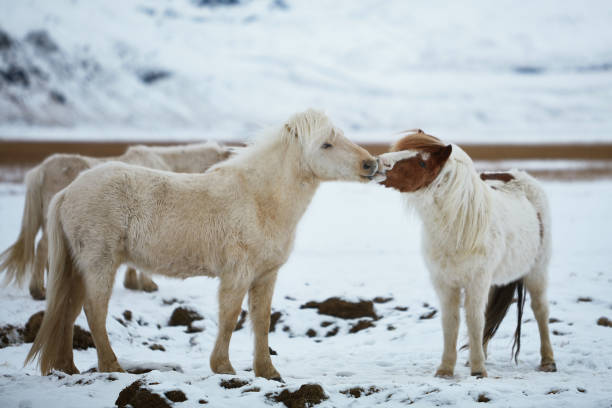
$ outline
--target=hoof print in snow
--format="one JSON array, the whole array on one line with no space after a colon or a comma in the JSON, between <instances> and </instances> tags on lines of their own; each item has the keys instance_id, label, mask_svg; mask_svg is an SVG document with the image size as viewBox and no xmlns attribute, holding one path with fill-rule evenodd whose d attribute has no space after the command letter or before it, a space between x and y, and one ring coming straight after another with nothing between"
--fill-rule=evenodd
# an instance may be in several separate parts
<instances>
[{"instance_id":1,"label":"hoof print in snow","mask_svg":"<svg viewBox=\"0 0 612 408\"><path fill-rule=\"evenodd\" d=\"M203 317L197 312L191 309L186 308L182 307L177 307L173 312L169 321L168 326L190 326L193 321L199 320L203 320Z\"/></svg>"},{"instance_id":2,"label":"hoof print in snow","mask_svg":"<svg viewBox=\"0 0 612 408\"><path fill-rule=\"evenodd\" d=\"M582 303L591 302L594 300L590 297L579 297L577 300L578 303Z\"/></svg>"},{"instance_id":3,"label":"hoof print in snow","mask_svg":"<svg viewBox=\"0 0 612 408\"><path fill-rule=\"evenodd\" d=\"M232 378L228 380L221 380L219 384L222 387L226 389L231 389L240 388L244 386L249 384L249 381L243 380L236 378Z\"/></svg>"},{"instance_id":4,"label":"hoof print in snow","mask_svg":"<svg viewBox=\"0 0 612 408\"><path fill-rule=\"evenodd\" d=\"M376 315L372 301L362 300L358 302L352 302L341 299L337 297L332 297L322 302L310 301L300 307L302 309L308 309L310 308L317 309L319 314L332 316L344 319L351 319L367 317L378 319L378 316Z\"/></svg>"},{"instance_id":5,"label":"hoof print in snow","mask_svg":"<svg viewBox=\"0 0 612 408\"><path fill-rule=\"evenodd\" d=\"M133 383L121 391L115 403L118 407L122 408L130 405L134 408L168 408L172 406L163 398L158 394L151 392L140 380Z\"/></svg>"},{"instance_id":6,"label":"hoof print in snow","mask_svg":"<svg viewBox=\"0 0 612 408\"><path fill-rule=\"evenodd\" d=\"M484 403L491 401L491 400L486 394L482 393L478 395L477 402L483 403L481 402L485 402Z\"/></svg>"},{"instance_id":7,"label":"hoof print in snow","mask_svg":"<svg viewBox=\"0 0 612 408\"><path fill-rule=\"evenodd\" d=\"M164 393L167 399L168 399L173 402L183 402L187 400L187 398L183 391L179 390L172 390Z\"/></svg>"},{"instance_id":8,"label":"hoof print in snow","mask_svg":"<svg viewBox=\"0 0 612 408\"><path fill-rule=\"evenodd\" d=\"M271 313L270 320L270 325L269 332L273 332L276 330L276 326L277 324L280 320L282 316L282 312L278 311L274 311L276 312Z\"/></svg>"},{"instance_id":9,"label":"hoof print in snow","mask_svg":"<svg viewBox=\"0 0 612 408\"><path fill-rule=\"evenodd\" d=\"M363 319L364 320L360 320L350 328L349 333L353 334L371 327L375 327L375 325L371 320Z\"/></svg>"},{"instance_id":10,"label":"hoof print in snow","mask_svg":"<svg viewBox=\"0 0 612 408\"><path fill-rule=\"evenodd\" d=\"M161 351L165 352L166 351L164 346L159 344L153 344L149 346L150 349L156 351Z\"/></svg>"},{"instance_id":11,"label":"hoof print in snow","mask_svg":"<svg viewBox=\"0 0 612 408\"><path fill-rule=\"evenodd\" d=\"M247 311L243 310L242 309L238 321L234 329L234 331L237 331L242 329L246 320L247 315Z\"/></svg>"},{"instance_id":12,"label":"hoof print in snow","mask_svg":"<svg viewBox=\"0 0 612 408\"><path fill-rule=\"evenodd\" d=\"M437 310L433 309L435 310L432 310L419 316L419 319L422 320L432 319L436 314L437 312Z\"/></svg>"},{"instance_id":13,"label":"hoof print in snow","mask_svg":"<svg viewBox=\"0 0 612 408\"><path fill-rule=\"evenodd\" d=\"M597 325L603 326L606 327L612 327L612 320L611 320L606 317L600 317L597 321Z\"/></svg>"},{"instance_id":14,"label":"hoof print in snow","mask_svg":"<svg viewBox=\"0 0 612 408\"><path fill-rule=\"evenodd\" d=\"M286 407L293 408L304 408L316 405L329 398L325 393L320 384L304 384L296 391L292 392L286 389L278 393L272 393L266 394L266 397L276 402L282 402Z\"/></svg>"},{"instance_id":15,"label":"hoof print in snow","mask_svg":"<svg viewBox=\"0 0 612 408\"><path fill-rule=\"evenodd\" d=\"M374 386L370 386L366 391L364 388L360 387L355 387L340 391L341 393L354 398L359 398L363 395L364 396L368 396L381 391L380 389Z\"/></svg>"}]
</instances>

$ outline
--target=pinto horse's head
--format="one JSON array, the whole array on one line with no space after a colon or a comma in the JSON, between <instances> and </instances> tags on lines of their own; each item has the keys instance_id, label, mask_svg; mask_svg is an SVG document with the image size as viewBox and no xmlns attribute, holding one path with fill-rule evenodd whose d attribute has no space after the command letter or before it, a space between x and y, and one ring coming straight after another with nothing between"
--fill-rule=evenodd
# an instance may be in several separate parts
<instances>
[{"instance_id":1,"label":"pinto horse's head","mask_svg":"<svg viewBox=\"0 0 612 408\"><path fill-rule=\"evenodd\" d=\"M452 145L446 145L434 136L429 135L418 129L405 136L392 146L390 153L382 154L378 158L381 169L376 178L385 179L378 182L384 186L394 188L401 192L414 192L431 184L437 177L452 152Z\"/></svg>"},{"instance_id":2,"label":"pinto horse's head","mask_svg":"<svg viewBox=\"0 0 612 408\"><path fill-rule=\"evenodd\" d=\"M298 141L302 148L302 158L305 165L316 178L323 181L333 180L356 181L370 181L378 171L378 161L363 148L355 144L345 137L342 130L334 126L326 115L316 110L308 110L291 117L284 126L284 130L290 139Z\"/></svg>"}]
</instances>

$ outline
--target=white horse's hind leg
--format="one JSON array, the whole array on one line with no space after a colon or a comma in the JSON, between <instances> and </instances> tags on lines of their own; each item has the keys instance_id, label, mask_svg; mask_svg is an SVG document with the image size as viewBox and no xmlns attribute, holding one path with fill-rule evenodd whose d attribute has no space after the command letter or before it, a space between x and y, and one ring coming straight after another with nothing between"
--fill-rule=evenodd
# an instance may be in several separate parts
<instances>
[{"instance_id":1,"label":"white horse's hind leg","mask_svg":"<svg viewBox=\"0 0 612 408\"><path fill-rule=\"evenodd\" d=\"M84 308L87 319L96 348L98 359L98 372L122 372L124 371L119 364L110 344L106 328L106 319L108 311L108 305L112 290L116 269L118 265L113 265L111 268L98 270L87 269L85 275L85 289L86 295Z\"/></svg>"},{"instance_id":2,"label":"white horse's hind leg","mask_svg":"<svg viewBox=\"0 0 612 408\"><path fill-rule=\"evenodd\" d=\"M488 294L488 284L484 286L487 289L483 289L482 282L473 283L465 289L465 305L466 321L468 329L470 354L470 359L471 375L481 377L487 377L487 372L484 364L485 358L482 342L485 318L485 311Z\"/></svg>"},{"instance_id":3,"label":"white horse's hind leg","mask_svg":"<svg viewBox=\"0 0 612 408\"><path fill-rule=\"evenodd\" d=\"M154 292L158 290L158 286L157 285L151 278L147 273L140 271L138 272L139 276L139 279L140 287L143 291L148 292Z\"/></svg>"},{"instance_id":4,"label":"white horse's hind leg","mask_svg":"<svg viewBox=\"0 0 612 408\"><path fill-rule=\"evenodd\" d=\"M85 292L82 278L77 273L76 269L73 273L71 285L71 300L69 308L66 312L66 323L64 326L65 334L61 337L65 343L62 346L62 351L57 364L57 369L68 374L78 374L79 372L74 363L73 354L73 341L74 323L81 311L83 307Z\"/></svg>"},{"instance_id":5,"label":"white horse's hind leg","mask_svg":"<svg viewBox=\"0 0 612 408\"><path fill-rule=\"evenodd\" d=\"M270 356L268 340L268 336L270 324L271 304L277 273L277 269L255 280L252 284L249 290L249 310L255 336L254 371L256 376L263 377L268 379L281 380L280 375L273 365Z\"/></svg>"},{"instance_id":6,"label":"white horse's hind leg","mask_svg":"<svg viewBox=\"0 0 612 408\"><path fill-rule=\"evenodd\" d=\"M552 372L557 371L550 339L548 323L549 314L548 307L548 303L546 293L547 282L546 275L546 270L536 270L527 275L524 280L531 299L531 306L538 324L541 343L541 362L539 371Z\"/></svg>"},{"instance_id":7,"label":"white horse's hind leg","mask_svg":"<svg viewBox=\"0 0 612 408\"><path fill-rule=\"evenodd\" d=\"M124 277L124 287L128 289L135 290L139 290L140 288L137 271L134 268L128 267Z\"/></svg>"},{"instance_id":8,"label":"white horse's hind leg","mask_svg":"<svg viewBox=\"0 0 612 408\"><path fill-rule=\"evenodd\" d=\"M229 360L229 345L232 334L235 328L238 316L241 311L241 305L249 285L242 282L235 282L231 278L221 277L218 294L219 312L218 332L214 348L210 357L210 363L212 371L219 374L236 374Z\"/></svg>"},{"instance_id":9,"label":"white horse's hind leg","mask_svg":"<svg viewBox=\"0 0 612 408\"><path fill-rule=\"evenodd\" d=\"M37 300L44 300L46 295L45 290L44 281L45 269L47 268L48 248L48 240L46 232L43 231L42 237L39 241L36 249L35 258L34 269L31 276L29 286L29 291L32 297Z\"/></svg>"},{"instance_id":10,"label":"white horse's hind leg","mask_svg":"<svg viewBox=\"0 0 612 408\"><path fill-rule=\"evenodd\" d=\"M457 357L457 348L456 348L460 318L460 288L444 287L437 287L437 292L440 299L442 324L444 340L444 349L441 363L435 374L438 377L452 377L454 373L454 369Z\"/></svg>"}]
</instances>

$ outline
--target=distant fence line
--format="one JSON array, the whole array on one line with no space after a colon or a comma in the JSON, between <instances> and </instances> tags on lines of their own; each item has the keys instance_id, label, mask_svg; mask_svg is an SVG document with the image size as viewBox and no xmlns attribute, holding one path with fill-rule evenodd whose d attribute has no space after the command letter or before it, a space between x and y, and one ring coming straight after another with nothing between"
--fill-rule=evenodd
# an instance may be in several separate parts
<instances>
[{"instance_id":1,"label":"distant fence line","mask_svg":"<svg viewBox=\"0 0 612 408\"><path fill-rule=\"evenodd\" d=\"M0 165L24 165L38 163L48 156L55 153L72 153L98 157L121 155L129 146L139 144L163 146L177 144L177 142L159 142L137 141L113 142L61 141L20 141L0 140ZM467 143L460 146L475 160L507 160L540 159L595 160L612 160L612 143L574 144L473 144ZM361 143L361 145L373 154L378 154L388 151L388 145L384 144ZM229 145L240 145L240 142L228 142Z\"/></svg>"}]
</instances>

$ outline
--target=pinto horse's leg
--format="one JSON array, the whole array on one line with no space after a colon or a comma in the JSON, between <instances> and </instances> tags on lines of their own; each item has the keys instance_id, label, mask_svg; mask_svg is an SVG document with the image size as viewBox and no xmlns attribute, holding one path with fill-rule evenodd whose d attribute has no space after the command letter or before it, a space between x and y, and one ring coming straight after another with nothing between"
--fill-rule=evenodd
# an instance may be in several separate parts
<instances>
[{"instance_id":1,"label":"pinto horse's leg","mask_svg":"<svg viewBox=\"0 0 612 408\"><path fill-rule=\"evenodd\" d=\"M485 311L488 294L489 283L482 285L482 281L478 282L474 282L465 289L465 305L466 321L468 329L470 354L471 376L485 377L488 375L484 364L485 356L482 343L485 318Z\"/></svg>"},{"instance_id":2,"label":"pinto horse's leg","mask_svg":"<svg viewBox=\"0 0 612 408\"><path fill-rule=\"evenodd\" d=\"M140 289L146 292L154 292L158 290L158 286L157 285L151 278L147 273L140 271L138 272L139 276Z\"/></svg>"},{"instance_id":3,"label":"pinto horse's leg","mask_svg":"<svg viewBox=\"0 0 612 408\"><path fill-rule=\"evenodd\" d=\"M210 357L210 363L212 371L219 374L236 374L229 360L229 345L232 334L235 328L238 316L241 311L242 302L249 286L241 281L235 281L230 277L222 276L218 293L219 313L218 332L214 348Z\"/></svg>"},{"instance_id":4,"label":"pinto horse's leg","mask_svg":"<svg viewBox=\"0 0 612 408\"><path fill-rule=\"evenodd\" d=\"M460 297L461 289L457 287L438 287L436 288L441 304L441 312L444 342L444 349L441 363L434 376L441 377L452 377L454 373L454 369L457 357L457 350L456 346L460 319Z\"/></svg>"},{"instance_id":5,"label":"pinto horse's leg","mask_svg":"<svg viewBox=\"0 0 612 408\"><path fill-rule=\"evenodd\" d=\"M43 231L41 238L38 243L36 250L35 257L34 269L31 276L29 286L29 291L32 297L37 300L45 300L45 291L44 280L45 270L47 266L48 248L48 240L46 232Z\"/></svg>"},{"instance_id":6,"label":"pinto horse's leg","mask_svg":"<svg viewBox=\"0 0 612 408\"><path fill-rule=\"evenodd\" d=\"M541 343L541 363L539 367L539 371L550 372L556 372L556 366L550 339L548 321L549 313L546 292L547 282L545 270L544 272L533 272L526 276L524 280L531 299L531 306L538 324Z\"/></svg>"},{"instance_id":7,"label":"pinto horse's leg","mask_svg":"<svg viewBox=\"0 0 612 408\"><path fill-rule=\"evenodd\" d=\"M119 364L110 344L106 328L106 319L108 311L108 305L112 290L115 276L118 265L113 265L112 268L97 271L90 269L86 270L85 277L85 292L86 292L84 309L94 342L96 348L98 359L98 372L122 372L124 371Z\"/></svg>"},{"instance_id":8,"label":"pinto horse's leg","mask_svg":"<svg viewBox=\"0 0 612 408\"><path fill-rule=\"evenodd\" d=\"M271 303L278 269L274 269L273 271L269 272L253 281L249 290L249 311L253 325L255 337L254 370L256 376L281 381L281 376L273 365L270 356L268 341L268 336L270 325Z\"/></svg>"}]
</instances>

